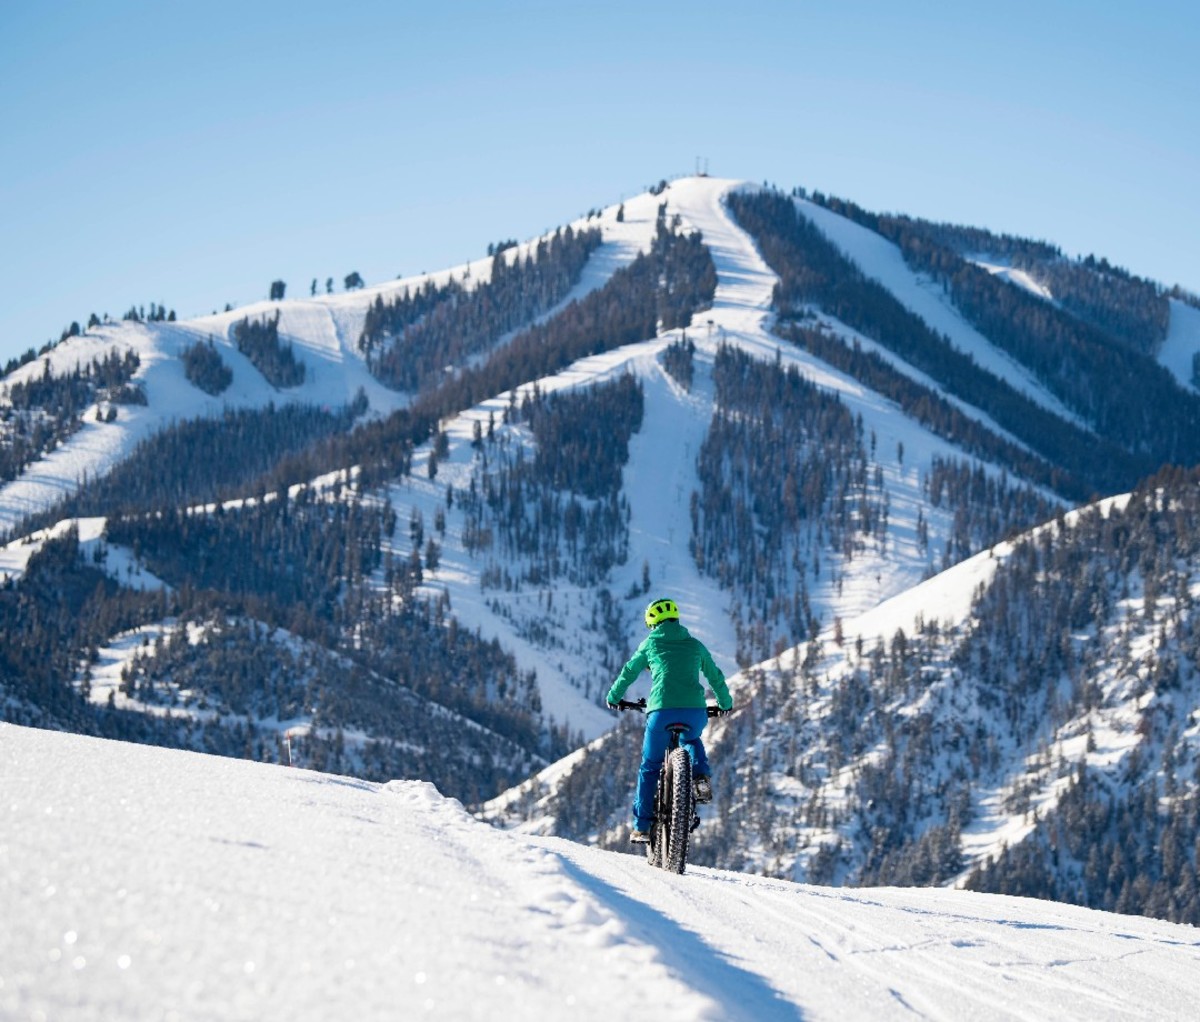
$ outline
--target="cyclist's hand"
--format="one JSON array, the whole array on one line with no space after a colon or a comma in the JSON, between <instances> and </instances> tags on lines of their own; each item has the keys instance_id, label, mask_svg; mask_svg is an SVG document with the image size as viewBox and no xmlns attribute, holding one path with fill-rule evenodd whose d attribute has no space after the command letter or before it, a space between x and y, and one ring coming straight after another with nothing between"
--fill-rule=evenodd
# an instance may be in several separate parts
<instances>
[{"instance_id":1,"label":"cyclist's hand","mask_svg":"<svg viewBox=\"0 0 1200 1022\"><path fill-rule=\"evenodd\" d=\"M608 708L615 711L619 709L618 704L612 701L608 701L607 704Z\"/></svg>"}]
</instances>

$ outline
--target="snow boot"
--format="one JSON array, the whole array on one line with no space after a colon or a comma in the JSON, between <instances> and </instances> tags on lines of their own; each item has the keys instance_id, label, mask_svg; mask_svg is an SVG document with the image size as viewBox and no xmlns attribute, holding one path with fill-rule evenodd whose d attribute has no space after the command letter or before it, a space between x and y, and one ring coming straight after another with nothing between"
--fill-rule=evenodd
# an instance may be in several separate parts
<instances>
[{"instance_id":1,"label":"snow boot","mask_svg":"<svg viewBox=\"0 0 1200 1022\"><path fill-rule=\"evenodd\" d=\"M706 776L701 776L693 778L694 801L698 804L712 803L712 791L710 779Z\"/></svg>"}]
</instances>

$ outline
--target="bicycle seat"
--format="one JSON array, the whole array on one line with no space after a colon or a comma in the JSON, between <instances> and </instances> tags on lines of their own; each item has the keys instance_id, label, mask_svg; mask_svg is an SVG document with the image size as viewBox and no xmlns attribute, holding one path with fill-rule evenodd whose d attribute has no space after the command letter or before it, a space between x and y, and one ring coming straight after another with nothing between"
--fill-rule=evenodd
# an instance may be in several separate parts
<instances>
[{"instance_id":1,"label":"bicycle seat","mask_svg":"<svg viewBox=\"0 0 1200 1022\"><path fill-rule=\"evenodd\" d=\"M689 725L684 723L676 722L665 725L665 730L672 733L681 734L691 729Z\"/></svg>"}]
</instances>

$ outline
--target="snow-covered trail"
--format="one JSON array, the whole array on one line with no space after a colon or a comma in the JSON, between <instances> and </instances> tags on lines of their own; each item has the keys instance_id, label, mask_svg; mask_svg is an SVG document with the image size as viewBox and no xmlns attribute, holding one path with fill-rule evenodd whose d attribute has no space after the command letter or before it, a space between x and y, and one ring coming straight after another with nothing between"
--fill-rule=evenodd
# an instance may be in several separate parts
<instances>
[{"instance_id":1,"label":"snow-covered trail","mask_svg":"<svg viewBox=\"0 0 1200 1022\"><path fill-rule=\"evenodd\" d=\"M1194 1017L1194 992L1200 982L1200 935L1189 927L1032 901L941 890L834 890L703 869L678 877L652 870L639 858L493 830L420 781L373 784L347 778L0 724L0 913L0 1018L445 1019L612 1019L664 1013L679 1019L781 1020L816 1019L1178 1019Z\"/></svg>"},{"instance_id":2,"label":"snow-covered trail","mask_svg":"<svg viewBox=\"0 0 1200 1022\"><path fill-rule=\"evenodd\" d=\"M1187 927L1167 927L1141 918L1119 917L1057 904L932 889L845 890L807 886L694 867L682 879L652 870L636 858L600 852L554 838L537 840L572 865L573 877L605 907L626 913L641 925L635 934L660 945L710 956L710 964L694 970L716 989L738 991L723 1007L730 1018L876 1019L914 1017L957 1019L1162 1018L1189 1014L1185 976L1200 970L1200 936ZM726 974L734 969L761 980L735 982Z\"/></svg>"},{"instance_id":3,"label":"snow-covered trail","mask_svg":"<svg viewBox=\"0 0 1200 1022\"><path fill-rule=\"evenodd\" d=\"M628 1018L641 1008L704 1017L705 1001L657 961L653 948L627 937L625 924L570 878L554 856L475 821L457 804L420 781L376 785L354 779L0 725L0 774L7 818L0 842L0 1017L298 1019L418 1017L491 1020L515 1003L520 1017L546 1018L570 1011L597 1018L600 1004Z\"/></svg>"},{"instance_id":4,"label":"snow-covered trail","mask_svg":"<svg viewBox=\"0 0 1200 1022\"><path fill-rule=\"evenodd\" d=\"M779 342L769 342L772 296L777 277L761 257L750 238L732 219L724 203L729 191L745 186L743 182L702 178L687 178L673 184L669 192L672 212L678 212L686 227L700 229L717 271L717 287L711 310L700 315L702 319L753 347L768 343L759 353L764 356L773 353ZM710 339L706 328L698 332L703 339Z\"/></svg>"},{"instance_id":5,"label":"snow-covered trail","mask_svg":"<svg viewBox=\"0 0 1200 1022\"><path fill-rule=\"evenodd\" d=\"M618 579L616 590L623 593L639 583L643 564L648 567L651 589L640 598L637 617L647 601L666 594L677 602L687 629L705 644L728 674L733 672L738 642L728 611L730 597L712 578L701 573L689 547L692 536L690 502L698 486L695 467L712 415L713 385L711 377L711 359L697 353L692 391L686 394L652 357L638 367L645 393L643 425L630 441L630 458L623 475L623 489L629 502L630 553L624 577Z\"/></svg>"}]
</instances>

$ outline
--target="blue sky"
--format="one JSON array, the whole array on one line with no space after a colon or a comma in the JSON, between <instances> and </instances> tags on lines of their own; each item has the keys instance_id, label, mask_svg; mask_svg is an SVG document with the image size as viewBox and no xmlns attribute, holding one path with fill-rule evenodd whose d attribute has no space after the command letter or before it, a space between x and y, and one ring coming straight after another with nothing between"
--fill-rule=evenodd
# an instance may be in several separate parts
<instances>
[{"instance_id":1,"label":"blue sky","mask_svg":"<svg viewBox=\"0 0 1200 1022\"><path fill-rule=\"evenodd\" d=\"M59 3L0 5L0 281L0 361L57 336L70 321L158 301L186 317L266 297L271 280L284 279L291 295L307 293L309 281L359 271L367 282L451 265L482 254L491 240L528 237L707 161L712 174L821 189L878 210L903 212L1047 239L1071 255L1094 252L1137 273L1200 292L1200 5L1192 3L817 3L762 0L580 4L557 2L354 3Z\"/></svg>"}]
</instances>

